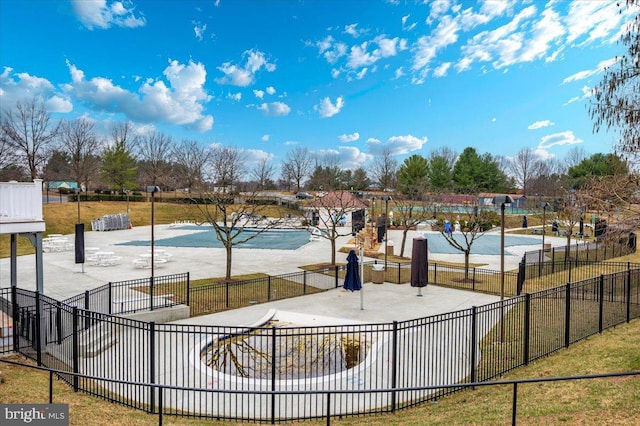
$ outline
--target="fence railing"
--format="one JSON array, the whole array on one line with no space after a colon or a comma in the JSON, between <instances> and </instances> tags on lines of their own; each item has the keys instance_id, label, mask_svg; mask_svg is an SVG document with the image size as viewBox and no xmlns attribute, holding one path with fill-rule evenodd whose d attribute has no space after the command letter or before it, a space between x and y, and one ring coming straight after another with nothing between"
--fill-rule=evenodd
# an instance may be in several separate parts
<instances>
[{"instance_id":1,"label":"fence railing","mask_svg":"<svg viewBox=\"0 0 640 426\"><path fill-rule=\"evenodd\" d=\"M524 393L521 385L537 383L544 383L616 378L624 377L639 376L640 371L627 371L623 372L583 375L530 378L484 382L475 382L436 387L424 387L418 388L410 387L394 389L380 389L372 392L376 393L415 392L425 392L453 387L458 390L470 388L501 386L512 386L510 424L515 425L517 421L518 403L518 396ZM288 392L274 391L238 391L238 394L257 394L272 397L291 396L305 394L316 394L321 393L325 395L326 407L322 417L326 419L326 424L329 426L333 415L331 402L341 395L357 395L361 393L369 393L373 391L361 390L338 391L330 390L319 391L293 390ZM202 389L179 386L168 386L160 384L147 384L143 385L158 393L158 410L154 411L158 416L158 424L162 426L164 415L175 416L175 412L170 409L163 408L166 393L173 391L189 392L194 391L217 393L218 389ZM96 380L92 376L76 373L69 373L64 371L17 362L0 358L0 362L10 365L48 372L49 378L48 404L54 404L54 375L71 377L75 380L86 379ZM105 379L101 379L100 383L114 383L122 385L140 385L139 383ZM277 419L273 418L272 423Z\"/></svg>"},{"instance_id":2,"label":"fence railing","mask_svg":"<svg viewBox=\"0 0 640 426\"><path fill-rule=\"evenodd\" d=\"M249 327L168 324L140 321L83 309L22 289L0 289L0 308L11 321L14 331L10 341L0 352L16 351L34 360L40 365L62 371L57 374L75 389L148 412L186 416L211 417L242 421L291 421L328 416L345 416L397 411L457 390L465 384L484 382L615 325L640 317L640 267L592 278L470 309L406 321L372 324L308 326L267 323ZM163 392L156 391L160 385L166 388Z\"/></svg>"},{"instance_id":3,"label":"fence railing","mask_svg":"<svg viewBox=\"0 0 640 426\"><path fill-rule=\"evenodd\" d=\"M626 255L635 252L635 248L630 247L628 243L603 243L596 241L587 242L579 239L575 239L573 244L567 246L553 247L525 252L523 258L523 262L527 264L537 264L550 262L552 263L562 261L562 262L574 260L598 262Z\"/></svg>"}]
</instances>

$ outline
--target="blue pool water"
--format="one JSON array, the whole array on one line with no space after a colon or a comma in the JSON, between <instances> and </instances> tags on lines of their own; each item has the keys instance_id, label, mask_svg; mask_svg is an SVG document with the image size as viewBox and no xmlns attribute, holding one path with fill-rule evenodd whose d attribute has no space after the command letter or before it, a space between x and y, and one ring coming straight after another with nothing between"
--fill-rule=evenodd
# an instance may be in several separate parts
<instances>
[{"instance_id":1,"label":"blue pool water","mask_svg":"<svg viewBox=\"0 0 640 426\"><path fill-rule=\"evenodd\" d=\"M490 234L484 234L476 239L473 243L471 249L471 254L490 255L500 255L500 235ZM430 253L459 254L462 252L452 247L440 233L427 233L426 238L428 242L428 249ZM530 245L535 246L531 250L540 249L541 240L537 238L523 236L505 235L505 252L509 254L508 248L512 246L523 246ZM453 232L453 238L460 242L462 247L466 247L463 234Z\"/></svg>"},{"instance_id":2,"label":"blue pool water","mask_svg":"<svg viewBox=\"0 0 640 426\"><path fill-rule=\"evenodd\" d=\"M235 246L236 248L251 249L264 249L295 250L309 242L309 233L305 230L288 230L274 229L259 234L245 243L241 243ZM185 225L174 229L189 230L194 230L199 231L190 234L162 239L156 239L154 243L156 247L184 247L207 248L224 248L223 244L219 241L215 232L212 226L201 226ZM150 240L138 240L119 244L122 245L145 246L150 246ZM244 229L235 241L241 240L252 234L258 234L257 230L249 229Z\"/></svg>"}]
</instances>

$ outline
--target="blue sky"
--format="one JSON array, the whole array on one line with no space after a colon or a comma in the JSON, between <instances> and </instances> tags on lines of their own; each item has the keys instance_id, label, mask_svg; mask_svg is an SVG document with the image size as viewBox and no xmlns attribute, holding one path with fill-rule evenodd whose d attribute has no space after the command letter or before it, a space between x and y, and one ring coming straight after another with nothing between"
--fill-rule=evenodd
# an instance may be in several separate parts
<instances>
[{"instance_id":1,"label":"blue sky","mask_svg":"<svg viewBox=\"0 0 640 426\"><path fill-rule=\"evenodd\" d=\"M279 164L291 149L301 145L319 154L336 154L345 168L365 166L384 148L389 148L400 161L412 154L428 155L430 151L445 146L460 152L469 145L480 152L509 157L528 146L544 158L562 158L570 148L580 146L588 153L611 152L616 136L611 133L594 134L586 108L593 86L601 79L602 71L623 49L616 43L629 14L620 14L615 1L407 1L167 0L156 1L68 0L1 0L0 5L0 94L3 109L18 100L41 96L55 118L72 119L83 116L95 121L97 130L106 135L113 121L131 120L139 133L154 128L176 138L243 148L252 161L268 158Z\"/></svg>"}]
</instances>

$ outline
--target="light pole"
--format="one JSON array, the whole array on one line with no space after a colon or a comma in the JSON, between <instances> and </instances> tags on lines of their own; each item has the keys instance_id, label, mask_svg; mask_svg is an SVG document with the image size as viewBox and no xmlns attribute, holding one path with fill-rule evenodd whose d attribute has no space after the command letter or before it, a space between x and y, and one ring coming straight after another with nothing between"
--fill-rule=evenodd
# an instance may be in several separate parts
<instances>
[{"instance_id":1,"label":"light pole","mask_svg":"<svg viewBox=\"0 0 640 426\"><path fill-rule=\"evenodd\" d=\"M377 230L376 232L377 221L375 215L375 203L376 197L372 196L371 200L372 202L372 206L371 221L372 225L371 244L371 249L375 248L377 244Z\"/></svg>"},{"instance_id":2,"label":"light pole","mask_svg":"<svg viewBox=\"0 0 640 426\"><path fill-rule=\"evenodd\" d=\"M504 342L504 305L503 307L505 288L504 254L505 216L505 205L514 201L509 195L505 195L501 196L497 196L493 198L493 205L500 205L501 215L501 219L500 260L500 280L501 284L500 291L500 306L501 310L500 321L500 342Z\"/></svg>"},{"instance_id":3,"label":"light pole","mask_svg":"<svg viewBox=\"0 0 640 426\"><path fill-rule=\"evenodd\" d=\"M155 243L154 228L155 222L154 215L155 193L161 192L161 189L157 186L147 186L147 192L151 194L151 245L151 251L150 255L151 261L151 287L154 283L155 261Z\"/></svg>"},{"instance_id":4,"label":"light pole","mask_svg":"<svg viewBox=\"0 0 640 426\"><path fill-rule=\"evenodd\" d=\"M385 272L387 269L387 263L388 241L388 219L389 215L388 208L388 202L392 199L391 196L384 196L380 198L385 201L385 237L384 235L385 241L385 262L384 266Z\"/></svg>"}]
</instances>

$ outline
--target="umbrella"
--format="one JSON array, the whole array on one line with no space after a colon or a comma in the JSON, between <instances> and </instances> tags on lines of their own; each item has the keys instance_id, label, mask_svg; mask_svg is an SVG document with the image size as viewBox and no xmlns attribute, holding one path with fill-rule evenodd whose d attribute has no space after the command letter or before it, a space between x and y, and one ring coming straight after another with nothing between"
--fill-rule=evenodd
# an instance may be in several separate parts
<instances>
[{"instance_id":1,"label":"umbrella","mask_svg":"<svg viewBox=\"0 0 640 426\"><path fill-rule=\"evenodd\" d=\"M413 239L411 270L411 287L418 287L418 296L422 296L421 292L421 288L426 286L428 282L428 259L427 240L421 236Z\"/></svg>"},{"instance_id":2,"label":"umbrella","mask_svg":"<svg viewBox=\"0 0 640 426\"><path fill-rule=\"evenodd\" d=\"M360 277L358 261L358 257L353 249L348 253L346 271L343 288L350 291L359 291L362 289L362 285ZM362 292L361 295L361 309L363 309L362 302Z\"/></svg>"}]
</instances>

